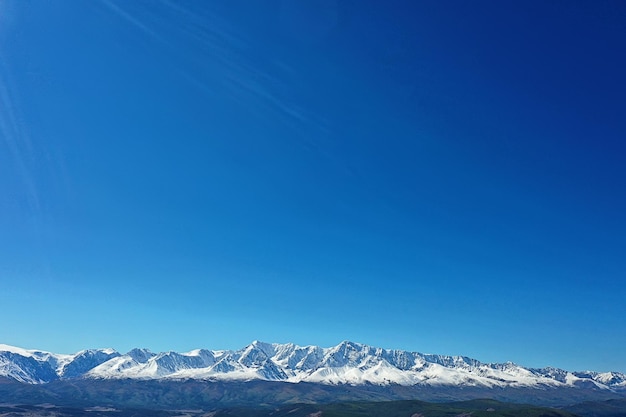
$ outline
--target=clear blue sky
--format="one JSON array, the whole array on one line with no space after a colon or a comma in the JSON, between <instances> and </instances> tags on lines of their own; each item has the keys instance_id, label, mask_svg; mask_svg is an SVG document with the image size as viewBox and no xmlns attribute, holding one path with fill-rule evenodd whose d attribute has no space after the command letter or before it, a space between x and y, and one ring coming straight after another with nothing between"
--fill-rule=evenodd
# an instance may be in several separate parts
<instances>
[{"instance_id":1,"label":"clear blue sky","mask_svg":"<svg viewBox=\"0 0 626 417\"><path fill-rule=\"evenodd\" d=\"M622 1L368 1L364 0L86 1L0 0L0 342L66 353L92 347L148 347L155 351L242 347L253 340L330 346L346 339L382 347L445 354L463 354L485 361L513 361L523 365L626 371L626 49L626 4Z\"/></svg>"}]
</instances>

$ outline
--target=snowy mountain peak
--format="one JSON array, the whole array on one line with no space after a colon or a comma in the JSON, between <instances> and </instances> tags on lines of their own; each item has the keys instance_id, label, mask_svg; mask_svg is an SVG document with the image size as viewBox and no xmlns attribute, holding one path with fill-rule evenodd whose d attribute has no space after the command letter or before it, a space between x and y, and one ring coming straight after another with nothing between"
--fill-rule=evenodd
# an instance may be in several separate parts
<instances>
[{"instance_id":1,"label":"snowy mountain peak","mask_svg":"<svg viewBox=\"0 0 626 417\"><path fill-rule=\"evenodd\" d=\"M592 387L596 389L612 391L626 391L626 375L616 372L572 372L555 368L536 369L523 367L513 363L489 364L463 356L447 356L378 348L345 340L333 347L299 346L291 343L271 344L256 340L238 351L197 349L182 354L172 351L154 353L147 349L133 349L123 355L112 349L87 349L72 355L61 355L0 344L0 375L20 382L37 384L58 380L93 378L103 379L155 379L258 380L281 381L293 383L308 382L327 384L360 384L420 386L467 386L491 388L515 387L548 388L568 387L573 388Z\"/></svg>"},{"instance_id":2,"label":"snowy mountain peak","mask_svg":"<svg viewBox=\"0 0 626 417\"><path fill-rule=\"evenodd\" d=\"M68 379L69 378L80 377L95 367L110 360L110 359L121 356L118 352L112 349L91 349L81 351L74 355L60 366L57 372L58 376Z\"/></svg>"},{"instance_id":3,"label":"snowy mountain peak","mask_svg":"<svg viewBox=\"0 0 626 417\"><path fill-rule=\"evenodd\" d=\"M148 349L142 348L134 348L126 354L126 355L130 357L137 362L141 363L145 363L151 358L157 355L153 353Z\"/></svg>"},{"instance_id":4,"label":"snowy mountain peak","mask_svg":"<svg viewBox=\"0 0 626 417\"><path fill-rule=\"evenodd\" d=\"M33 355L43 353L48 353L34 350L30 350L13 346L4 344L0 344L0 352L8 352L18 354L22 356L28 357L32 357Z\"/></svg>"}]
</instances>

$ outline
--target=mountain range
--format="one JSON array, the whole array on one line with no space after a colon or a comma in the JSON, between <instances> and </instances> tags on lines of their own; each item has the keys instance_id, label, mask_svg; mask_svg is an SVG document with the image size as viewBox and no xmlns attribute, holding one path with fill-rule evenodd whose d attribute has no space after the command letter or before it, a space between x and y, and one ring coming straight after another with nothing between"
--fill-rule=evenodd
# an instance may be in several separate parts
<instances>
[{"instance_id":1,"label":"mountain range","mask_svg":"<svg viewBox=\"0 0 626 417\"><path fill-rule=\"evenodd\" d=\"M247 381L254 380L319 383L333 385L343 384L358 385L368 384L381 385L395 384L404 386L427 385L443 385L485 387L576 387L612 391L626 391L626 375L618 372L568 371L555 368L528 368L511 363L485 363L463 356L447 356L378 348L347 341L330 348L289 344L272 344L255 341L240 350L213 350L199 349L184 353L168 352L154 353L146 349L133 349L124 355L112 349L91 349L68 355L21 348L0 344L0 375L22 383L39 384L58 380L81 379L181 379Z\"/></svg>"}]
</instances>

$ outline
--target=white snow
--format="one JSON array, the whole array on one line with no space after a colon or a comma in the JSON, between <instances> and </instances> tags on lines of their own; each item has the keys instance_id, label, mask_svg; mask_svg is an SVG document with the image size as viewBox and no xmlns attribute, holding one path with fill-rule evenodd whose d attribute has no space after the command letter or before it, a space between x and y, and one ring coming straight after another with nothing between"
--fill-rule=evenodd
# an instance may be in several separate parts
<instances>
[{"instance_id":1,"label":"white snow","mask_svg":"<svg viewBox=\"0 0 626 417\"><path fill-rule=\"evenodd\" d=\"M626 389L626 375L618 373L574 373L552 368L533 370L512 363L498 364L485 364L469 358L454 356L427 355L414 352L388 350L346 341L329 348L289 344L271 344L255 341L238 351L196 349L185 353L167 352L154 354L146 350L137 350L111 358L86 371L81 377L112 379L119 378L152 379L166 378L175 379L238 380L276 380L294 383L309 382L328 384L368 384L385 385L394 384L405 385L511 387L579 386L581 382L590 381L601 389ZM48 362L57 373L58 377L63 378L62 370L88 350L72 355L61 355L0 344L0 376L6 376L21 382L36 383L47 382L44 377L38 377L36 370L23 368L32 362L13 362L1 352L8 352L43 363ZM118 354L112 349L98 350L108 355Z\"/></svg>"}]
</instances>

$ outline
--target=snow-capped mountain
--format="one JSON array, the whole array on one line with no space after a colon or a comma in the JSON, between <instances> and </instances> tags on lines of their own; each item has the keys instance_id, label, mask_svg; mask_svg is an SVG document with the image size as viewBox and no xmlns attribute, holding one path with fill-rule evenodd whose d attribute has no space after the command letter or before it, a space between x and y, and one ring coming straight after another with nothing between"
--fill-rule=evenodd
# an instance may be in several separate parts
<instances>
[{"instance_id":1,"label":"snow-capped mountain","mask_svg":"<svg viewBox=\"0 0 626 417\"><path fill-rule=\"evenodd\" d=\"M333 385L345 384L352 385L455 386L490 388L556 388L563 387L613 391L626 391L626 374L614 372L574 372L553 368L531 369L511 363L497 364L483 363L467 357L436 355L378 348L346 341L328 349L310 345L303 347L292 344L270 344L256 341L237 351L200 349L185 353L170 352L154 353L146 349L134 349L123 355L111 349L85 350L72 355L64 355L0 345L0 375L23 383L38 384L59 380L84 379L184 379L234 381L247 381L258 380L296 383L305 382Z\"/></svg>"}]
</instances>

